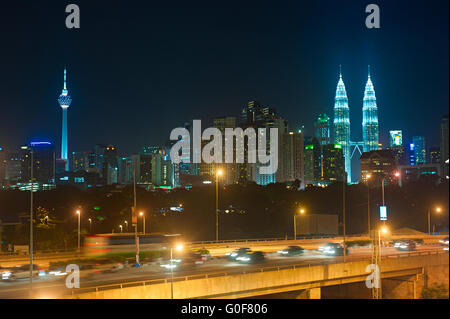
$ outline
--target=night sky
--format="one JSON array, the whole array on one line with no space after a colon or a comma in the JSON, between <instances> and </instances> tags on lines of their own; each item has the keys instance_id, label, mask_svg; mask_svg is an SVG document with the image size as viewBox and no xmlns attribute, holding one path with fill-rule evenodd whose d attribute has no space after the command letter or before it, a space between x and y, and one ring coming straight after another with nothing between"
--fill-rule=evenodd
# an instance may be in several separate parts
<instances>
[{"instance_id":1,"label":"night sky","mask_svg":"<svg viewBox=\"0 0 450 319\"><path fill-rule=\"evenodd\" d=\"M70 1L11 1L2 4L0 12L0 146L12 149L38 139L51 140L60 148L61 110L57 102L63 83L63 67L68 67L68 88L73 100L69 110L69 151L88 151L97 143L114 144L124 153L136 152L144 145L162 145L169 137L170 130L192 119L209 119L216 116L236 116L250 99L276 108L294 130L305 124L307 135L311 135L313 122L319 112L326 112L331 118L340 63L347 90L351 115L352 141L361 140L362 101L369 63L378 103L381 143L387 144L389 129L403 129L405 143L414 135L425 135L428 146L439 145L439 124L442 116L448 114L449 100L449 65L448 0L417 1L243 1ZM65 6L71 3L79 4L81 12L81 29L66 29L65 24ZM381 10L381 29L366 29L365 5L377 3Z\"/></svg>"}]
</instances>

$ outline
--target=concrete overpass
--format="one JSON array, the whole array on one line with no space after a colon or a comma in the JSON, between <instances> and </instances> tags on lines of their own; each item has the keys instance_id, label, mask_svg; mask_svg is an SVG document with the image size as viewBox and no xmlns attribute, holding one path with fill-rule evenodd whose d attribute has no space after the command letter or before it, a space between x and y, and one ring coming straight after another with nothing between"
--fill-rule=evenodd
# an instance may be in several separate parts
<instances>
[{"instance_id":1,"label":"concrete overpass","mask_svg":"<svg viewBox=\"0 0 450 319\"><path fill-rule=\"evenodd\" d=\"M298 298L306 298L317 299L321 297L321 289L326 287L364 282L369 274L365 269L370 263L369 259L346 261L340 259L333 262L282 266L254 269L250 272L229 273L225 272L179 277L174 278L173 287L174 298L184 299L193 298L243 298L298 291ZM414 286L413 295L407 298L417 298L419 290L435 281L448 283L449 261L448 252L440 251L431 251L429 252L416 252L399 255L383 256L381 263L381 269L383 286L391 278L413 278ZM145 281L88 288L73 289L71 298L90 299L167 299L171 297L171 279L158 279L160 280Z\"/></svg>"}]
</instances>

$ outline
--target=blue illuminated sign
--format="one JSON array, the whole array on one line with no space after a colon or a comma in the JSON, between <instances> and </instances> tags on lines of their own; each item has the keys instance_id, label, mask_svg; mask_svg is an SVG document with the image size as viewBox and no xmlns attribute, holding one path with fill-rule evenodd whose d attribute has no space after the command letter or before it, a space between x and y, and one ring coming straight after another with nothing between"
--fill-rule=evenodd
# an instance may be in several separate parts
<instances>
[{"instance_id":1,"label":"blue illuminated sign","mask_svg":"<svg viewBox=\"0 0 450 319\"><path fill-rule=\"evenodd\" d=\"M385 220L383 221L387 220L387 207L385 206L380 206L380 220Z\"/></svg>"}]
</instances>

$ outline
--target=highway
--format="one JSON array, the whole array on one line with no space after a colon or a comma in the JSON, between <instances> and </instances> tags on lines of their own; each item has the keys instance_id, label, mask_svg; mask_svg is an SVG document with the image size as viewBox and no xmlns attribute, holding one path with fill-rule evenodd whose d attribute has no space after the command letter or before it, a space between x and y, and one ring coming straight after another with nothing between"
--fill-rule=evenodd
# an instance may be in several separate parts
<instances>
[{"instance_id":1,"label":"highway","mask_svg":"<svg viewBox=\"0 0 450 319\"><path fill-rule=\"evenodd\" d=\"M342 261L344 257L328 256L324 255L313 249L306 250L303 255L295 257L285 257L279 256L272 248L272 252L268 252L266 258L263 262L256 264L243 264L231 261L223 257L217 257L200 265L196 265L185 269L175 270L174 273L175 281L177 277L192 276L197 276L207 274L213 275L215 273L229 273L227 274L257 271L262 268L295 265L304 265ZM110 271L108 266L99 266L93 270L89 270L81 271L81 288L85 288L115 284L145 281L170 279L170 271L166 270L157 264L150 264L137 268L131 267L113 271ZM33 298L62 298L71 294L71 291L65 287L65 278L48 275L44 277L40 277L34 281ZM0 281L0 299L28 298L30 296L29 291L29 283L28 279L23 279L13 282ZM405 251L399 251L392 247L383 247L382 252L383 256L442 250L442 246L438 244L429 244L427 245L419 246L416 251L411 252ZM367 247L360 247L358 248L350 248L346 260L358 260L371 258L371 248Z\"/></svg>"}]
</instances>

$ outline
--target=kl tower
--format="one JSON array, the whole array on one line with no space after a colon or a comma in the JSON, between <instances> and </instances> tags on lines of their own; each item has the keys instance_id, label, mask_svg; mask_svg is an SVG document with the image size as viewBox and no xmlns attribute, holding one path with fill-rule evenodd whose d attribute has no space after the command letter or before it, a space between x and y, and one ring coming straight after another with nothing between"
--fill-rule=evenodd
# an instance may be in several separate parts
<instances>
[{"instance_id":1,"label":"kl tower","mask_svg":"<svg viewBox=\"0 0 450 319\"><path fill-rule=\"evenodd\" d=\"M62 109L62 131L61 154L61 159L65 161L65 170L69 172L68 149L68 145L67 122L67 117L68 109L72 101L67 89L66 84L66 69L64 69L64 86L61 94L58 99L58 101Z\"/></svg>"}]
</instances>

